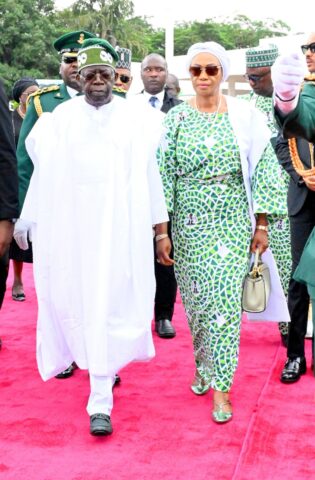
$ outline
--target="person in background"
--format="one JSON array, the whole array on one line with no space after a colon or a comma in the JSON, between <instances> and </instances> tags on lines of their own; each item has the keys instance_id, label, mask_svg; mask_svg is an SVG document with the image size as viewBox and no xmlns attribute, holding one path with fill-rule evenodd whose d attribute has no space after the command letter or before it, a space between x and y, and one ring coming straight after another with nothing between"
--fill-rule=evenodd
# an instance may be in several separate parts
<instances>
[{"instance_id":1,"label":"person in background","mask_svg":"<svg viewBox=\"0 0 315 480\"><path fill-rule=\"evenodd\" d=\"M8 249L12 238L13 230L13 223L19 214L18 195L18 181L15 148L13 131L8 102L2 83L0 81L0 309L2 305L6 288L6 281L8 273ZM0 338L0 349L2 343Z\"/></svg>"},{"instance_id":2,"label":"person in background","mask_svg":"<svg viewBox=\"0 0 315 480\"><path fill-rule=\"evenodd\" d=\"M277 195L278 185L268 182L268 178L256 178L260 161L266 163L274 153L270 141L270 132L262 114L246 101L223 95L220 86L229 76L230 64L227 51L217 42L206 42L193 45L188 49L186 64L196 95L189 100L173 108L165 118L166 133L158 152L158 156L168 211L172 215L175 269L180 292L192 335L196 370L191 388L194 394L203 396L211 387L213 391L212 419L218 423L225 423L232 419L233 414L230 393L238 360L242 310L241 301L243 280L248 270L249 252L254 252L258 249L270 267L273 288L266 310L260 314L248 314L249 318L281 321L289 319L287 305L273 256L268 248L268 222L266 212L272 213L272 197Z\"/></svg>"},{"instance_id":3,"label":"person in background","mask_svg":"<svg viewBox=\"0 0 315 480\"><path fill-rule=\"evenodd\" d=\"M23 77L15 82L12 91L12 98L18 105L16 109L12 112L12 124L14 133L15 143L17 147L20 132L23 120L26 114L27 102L29 96L38 90L39 86L36 80L30 77ZM22 277L23 263L32 263L33 260L32 255L32 249L30 243L27 250L22 250L21 251L13 237L9 252L9 257L12 261L14 275L12 289L12 299L16 301L25 301L25 296Z\"/></svg>"},{"instance_id":4,"label":"person in background","mask_svg":"<svg viewBox=\"0 0 315 480\"><path fill-rule=\"evenodd\" d=\"M19 195L20 209L22 209L33 171L33 163L30 158L26 148L25 142L28 135L43 112L51 112L59 105L77 95L81 90L81 86L77 76L77 57L78 51L85 39L96 37L92 33L81 30L64 34L58 38L53 45L55 49L61 56L60 70L59 72L62 79L62 84L49 86L38 90L31 95L29 104L27 110L20 132L17 149L17 153L19 184ZM25 220L19 219L15 226L14 233L14 237L18 244L23 246L24 249L28 248L28 233L30 226ZM63 371L58 373L55 378L63 379L72 376L76 365L71 365Z\"/></svg>"},{"instance_id":5,"label":"person in background","mask_svg":"<svg viewBox=\"0 0 315 480\"><path fill-rule=\"evenodd\" d=\"M288 297L291 320L287 357L280 379L284 383L293 383L299 380L301 375L306 372L305 344L304 339L307 328L310 298L309 291L305 282L301 283L296 279L295 271L300 261L303 250L310 235L315 225L315 189L308 181L309 177L303 178L303 172L296 171L297 165L293 156L292 145L299 159L302 169L308 170L314 167L314 159L312 164L312 157L314 157L314 145L301 138L287 140L280 132L277 139L276 150L279 162L290 175L290 183L288 193L288 206L290 218L292 253L292 276L290 280L289 293ZM304 84L313 80L315 71L315 31L308 35L305 43L302 47L309 75L305 77ZM314 369L314 356L310 367Z\"/></svg>"},{"instance_id":6,"label":"person in background","mask_svg":"<svg viewBox=\"0 0 315 480\"><path fill-rule=\"evenodd\" d=\"M161 180L155 155L162 128L161 117L146 106L137 110L126 100L113 96L112 89L115 79L116 51L106 40L95 38L84 41L78 56L78 74L84 95L63 103L52 112L43 114L26 140L28 151L34 163L34 173L21 215L32 223L35 283L39 304L37 330L37 362L42 379L48 380L74 360L81 369L88 369L90 381L90 394L87 406L91 435L110 435L113 430L110 416L113 404L113 387L115 373L132 361L151 359L154 355L151 325L155 288L151 226L155 223L155 237L158 258L161 263L172 263L170 257L171 243L166 232L168 218Z\"/></svg>"},{"instance_id":7,"label":"person in background","mask_svg":"<svg viewBox=\"0 0 315 480\"><path fill-rule=\"evenodd\" d=\"M131 68L131 50L126 48L120 47L115 47L118 55L118 60L116 64L116 72L117 76L115 82L115 86L120 89L123 89L126 93L130 89L132 81Z\"/></svg>"},{"instance_id":8,"label":"person in background","mask_svg":"<svg viewBox=\"0 0 315 480\"><path fill-rule=\"evenodd\" d=\"M275 183L279 186L278 196L273 199L273 215L267 215L269 230L269 245L273 253L277 266L283 289L287 297L291 270L291 251L290 228L287 205L287 195L289 180L289 175L279 166L275 152L268 164L264 164L265 170L261 172L260 178L268 177L268 183L271 177ZM248 101L265 115L268 127L271 131L271 143L274 148L278 131L274 123L273 114L273 87L271 77L271 67L279 55L277 45L270 45L268 46L252 48L245 51L246 61L246 72L245 77L249 83L252 89L251 93L238 97ZM286 348L288 343L288 323L284 322L279 322L279 327L282 343Z\"/></svg>"},{"instance_id":9,"label":"person in background","mask_svg":"<svg viewBox=\"0 0 315 480\"><path fill-rule=\"evenodd\" d=\"M166 89L166 81L168 74L167 64L164 58L160 55L153 53L145 57L141 64L141 77L144 88L142 93L134 97L143 102L164 113L166 113L181 102L181 101L171 96ZM177 288L173 265L168 266L158 263L155 256L156 295L155 298L155 329L159 337L164 338L172 338L177 334L172 324ZM171 239L171 218L168 227L168 233Z\"/></svg>"},{"instance_id":10,"label":"person in background","mask_svg":"<svg viewBox=\"0 0 315 480\"><path fill-rule=\"evenodd\" d=\"M178 98L179 95L181 90L180 87L178 78L173 74L169 73L166 80L166 84L165 89L168 93L170 95L175 98Z\"/></svg>"}]
</instances>

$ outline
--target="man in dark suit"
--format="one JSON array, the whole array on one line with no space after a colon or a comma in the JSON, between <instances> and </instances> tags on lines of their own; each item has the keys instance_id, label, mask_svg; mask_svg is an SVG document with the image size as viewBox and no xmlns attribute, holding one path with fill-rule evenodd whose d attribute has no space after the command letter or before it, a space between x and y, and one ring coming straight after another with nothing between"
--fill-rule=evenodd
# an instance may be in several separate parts
<instances>
[{"instance_id":1,"label":"man in dark suit","mask_svg":"<svg viewBox=\"0 0 315 480\"><path fill-rule=\"evenodd\" d=\"M305 179L297 173L293 165L287 140L279 133L277 140L276 150L279 162L291 177L288 192L288 211L290 220L292 263L292 275L299 263L305 244L315 225L315 187ZM288 294L288 305L291 317L287 353L288 357L280 378L283 383L295 383L306 371L306 366L304 342L307 326L309 304L310 300L306 285L296 281L291 276ZM311 33L302 49L306 59L307 67L311 75L305 79L306 83L312 80L315 70L315 33ZM311 155L314 156L314 145L299 137L296 141L297 151L305 169L310 169L312 165Z\"/></svg>"},{"instance_id":2,"label":"man in dark suit","mask_svg":"<svg viewBox=\"0 0 315 480\"><path fill-rule=\"evenodd\" d=\"M5 94L2 84L0 84L0 309L2 304L6 288L6 282L8 271L8 249L12 238L13 230L13 224L19 213L18 198L18 183L14 137L10 113L8 106L8 100ZM1 347L1 339L0 341L0 349Z\"/></svg>"},{"instance_id":3,"label":"man in dark suit","mask_svg":"<svg viewBox=\"0 0 315 480\"><path fill-rule=\"evenodd\" d=\"M167 64L164 58L158 54L152 53L145 57L141 64L141 77L144 85L144 89L141 93L148 104L166 114L172 108L182 102L170 95L165 87L168 74ZM159 264L156 260L155 254L155 269L156 285L155 308L155 329L158 335L162 338L173 338L176 334L175 330L171 322L173 315L176 296L177 285L173 266L164 266ZM169 236L171 237L171 222L169 222L168 231ZM173 251L171 256L173 259Z\"/></svg>"}]
</instances>

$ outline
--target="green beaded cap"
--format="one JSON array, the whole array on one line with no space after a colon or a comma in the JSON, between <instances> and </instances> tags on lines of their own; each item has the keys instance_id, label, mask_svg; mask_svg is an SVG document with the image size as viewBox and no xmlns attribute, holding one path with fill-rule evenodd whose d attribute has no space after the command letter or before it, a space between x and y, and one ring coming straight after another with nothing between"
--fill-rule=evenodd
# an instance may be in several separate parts
<instances>
[{"instance_id":1,"label":"green beaded cap","mask_svg":"<svg viewBox=\"0 0 315 480\"><path fill-rule=\"evenodd\" d=\"M246 67L251 68L268 66L272 66L279 54L277 46L271 43L267 48L257 47L249 49L245 52L246 58Z\"/></svg>"}]
</instances>

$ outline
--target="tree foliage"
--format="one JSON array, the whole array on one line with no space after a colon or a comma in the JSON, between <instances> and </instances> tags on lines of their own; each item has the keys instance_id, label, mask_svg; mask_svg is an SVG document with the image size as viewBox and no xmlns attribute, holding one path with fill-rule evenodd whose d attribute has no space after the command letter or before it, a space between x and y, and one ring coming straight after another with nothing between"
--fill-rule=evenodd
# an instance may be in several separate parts
<instances>
[{"instance_id":1,"label":"tree foliage","mask_svg":"<svg viewBox=\"0 0 315 480\"><path fill-rule=\"evenodd\" d=\"M9 92L15 80L27 74L39 78L58 78L59 60L52 46L57 37L69 31L83 29L90 31L116 44L132 49L133 61L141 61L146 54L153 52L165 55L165 31L161 28L154 28L147 17L134 17L134 5L132 0L78 0L69 8L56 12L53 0L0 0L0 23L1 31L0 54L0 76ZM193 43L212 40L219 42L228 49L244 48L258 45L260 38L285 35L289 34L290 28L280 20L267 19L263 21L253 21L243 14L233 18L207 19L203 22L184 22L176 25L174 33L175 45L175 55L184 55Z\"/></svg>"}]
</instances>

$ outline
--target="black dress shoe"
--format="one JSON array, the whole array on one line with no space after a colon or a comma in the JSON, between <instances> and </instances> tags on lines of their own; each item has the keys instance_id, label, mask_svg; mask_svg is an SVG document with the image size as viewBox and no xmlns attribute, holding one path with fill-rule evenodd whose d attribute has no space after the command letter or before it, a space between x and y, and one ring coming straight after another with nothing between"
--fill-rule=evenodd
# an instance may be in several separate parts
<instances>
[{"instance_id":1,"label":"black dress shoe","mask_svg":"<svg viewBox=\"0 0 315 480\"><path fill-rule=\"evenodd\" d=\"M299 380L299 379L301 375L306 373L306 362L305 357L297 357L293 359L288 358L286 362L280 378L281 382L286 383L293 383Z\"/></svg>"},{"instance_id":2,"label":"black dress shoe","mask_svg":"<svg viewBox=\"0 0 315 480\"><path fill-rule=\"evenodd\" d=\"M159 337L164 338L171 338L175 337L176 333L175 330L172 325L171 321L168 319L160 319L155 322L155 329Z\"/></svg>"},{"instance_id":3,"label":"black dress shoe","mask_svg":"<svg viewBox=\"0 0 315 480\"><path fill-rule=\"evenodd\" d=\"M90 432L92 435L99 436L103 436L110 435L113 431L110 416L102 413L97 413L90 416Z\"/></svg>"},{"instance_id":4,"label":"black dress shoe","mask_svg":"<svg viewBox=\"0 0 315 480\"><path fill-rule=\"evenodd\" d=\"M77 368L78 368L75 362L73 362L68 368L61 372L59 374L55 376L55 378L60 379L65 379L73 375L74 370Z\"/></svg>"}]
</instances>

